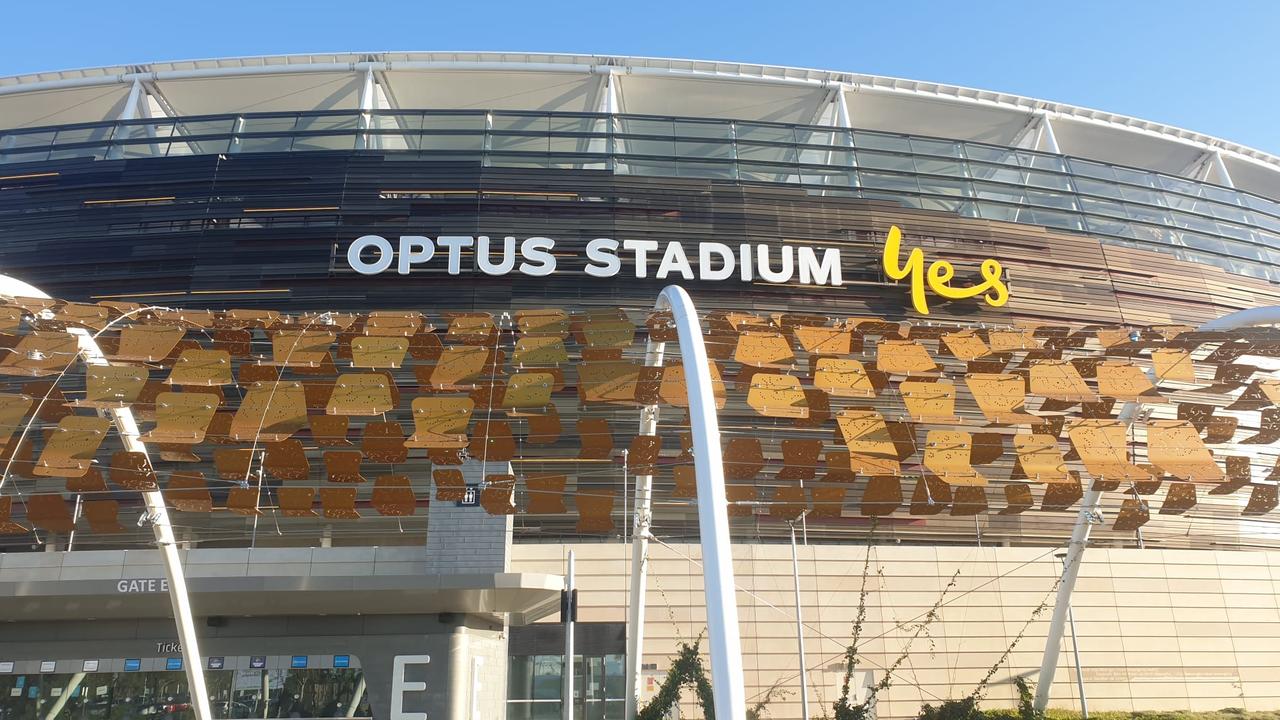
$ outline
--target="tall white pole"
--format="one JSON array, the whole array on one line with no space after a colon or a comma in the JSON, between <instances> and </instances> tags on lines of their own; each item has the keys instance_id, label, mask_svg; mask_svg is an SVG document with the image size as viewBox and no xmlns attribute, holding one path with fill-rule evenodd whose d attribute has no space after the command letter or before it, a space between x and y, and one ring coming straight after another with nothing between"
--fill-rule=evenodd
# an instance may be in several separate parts
<instances>
[{"instance_id":1,"label":"tall white pole","mask_svg":"<svg viewBox=\"0 0 1280 720\"><path fill-rule=\"evenodd\" d=\"M183 665L188 681L195 720L211 720L212 716L194 621L182 565L168 512L161 492L157 490L142 493L153 532L154 540L161 555L179 639L182 647ZM137 425L131 409L127 406L107 410L107 414L114 422L125 450L147 455L146 446L140 439ZM82 328L71 328L67 331L77 338L79 351L87 364L103 366L109 364L92 335ZM0 275L0 295L50 298L46 293L24 282Z\"/></svg>"},{"instance_id":2,"label":"tall white pole","mask_svg":"<svg viewBox=\"0 0 1280 720\"><path fill-rule=\"evenodd\" d=\"M571 549L568 553L565 586L565 597L562 603L562 620L565 626L565 644L562 677L562 720L573 720L575 656L574 641L574 622L576 618L575 579L575 558L574 553Z\"/></svg>"},{"instance_id":3,"label":"tall white pole","mask_svg":"<svg viewBox=\"0 0 1280 720\"><path fill-rule=\"evenodd\" d=\"M795 601L796 625L798 656L799 663L802 716L803 720L810 720L807 670L802 613L802 606L800 580L798 568L798 559L795 527L794 522L789 523L793 566L793 578Z\"/></svg>"},{"instance_id":4,"label":"tall white pole","mask_svg":"<svg viewBox=\"0 0 1280 720\"><path fill-rule=\"evenodd\" d=\"M1043 713L1047 707L1061 649L1061 644L1076 579L1102 492L1091 488L1084 495L1064 561L1064 567L1057 593L1038 678L1034 706L1037 711ZM1208 322L1199 327L1197 331L1223 331L1258 325L1280 324L1280 306L1268 306L1237 311ZM1130 423L1138 408L1138 403L1126 403L1117 416L1117 420L1125 424ZM1149 369L1148 376L1155 382L1154 373Z\"/></svg>"},{"instance_id":5,"label":"tall white pole","mask_svg":"<svg viewBox=\"0 0 1280 720\"><path fill-rule=\"evenodd\" d=\"M670 309L677 329L688 392L689 412L697 486L699 527L701 542L708 627L708 647L711 661L715 716L721 720L740 720L746 717L746 704L740 635L724 481L721 442L708 360L702 332L692 301L682 288L672 284L662 291L655 306L657 310Z\"/></svg>"},{"instance_id":6,"label":"tall white pole","mask_svg":"<svg viewBox=\"0 0 1280 720\"><path fill-rule=\"evenodd\" d=\"M628 608L626 671L627 685L624 701L624 719L631 720L635 718L642 688L640 670L642 665L647 584L647 554L652 514L652 475L644 474L636 477L630 585L630 599ZM640 411L639 435L655 435L657 429L659 414L658 405L650 405ZM651 340L647 342L646 365L656 367L662 364L666 343Z\"/></svg>"}]
</instances>

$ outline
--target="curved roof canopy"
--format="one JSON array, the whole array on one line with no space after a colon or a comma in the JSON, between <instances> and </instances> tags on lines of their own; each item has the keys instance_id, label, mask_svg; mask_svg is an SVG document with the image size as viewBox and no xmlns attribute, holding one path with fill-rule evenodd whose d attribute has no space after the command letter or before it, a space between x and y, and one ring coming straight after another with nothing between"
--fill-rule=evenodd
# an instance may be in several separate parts
<instances>
[{"instance_id":1,"label":"curved roof canopy","mask_svg":"<svg viewBox=\"0 0 1280 720\"><path fill-rule=\"evenodd\" d=\"M1280 199L1280 158L1252 148L1188 130L1126 116L1003 93L862 74L737 63L596 55L476 52L383 52L271 56L170 62L37 73L0 79L0 128L32 127L127 118L332 109L473 109L601 112L719 118L837 126L948 138L1036 149L1206 181Z\"/></svg>"}]
</instances>

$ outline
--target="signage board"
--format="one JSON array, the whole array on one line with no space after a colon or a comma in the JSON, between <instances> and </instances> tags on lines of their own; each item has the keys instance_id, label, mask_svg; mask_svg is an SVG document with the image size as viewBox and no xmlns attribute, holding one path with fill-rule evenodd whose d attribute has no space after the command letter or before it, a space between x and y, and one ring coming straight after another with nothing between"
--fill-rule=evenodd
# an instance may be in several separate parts
<instances>
[{"instance_id":1,"label":"signage board","mask_svg":"<svg viewBox=\"0 0 1280 720\"><path fill-rule=\"evenodd\" d=\"M170 657L172 658L166 658L166 670L171 671L179 671L183 669L183 662L182 658Z\"/></svg>"},{"instance_id":2,"label":"signage board","mask_svg":"<svg viewBox=\"0 0 1280 720\"><path fill-rule=\"evenodd\" d=\"M307 668L308 662L308 656L291 656L290 668L297 669Z\"/></svg>"},{"instance_id":3,"label":"signage board","mask_svg":"<svg viewBox=\"0 0 1280 720\"><path fill-rule=\"evenodd\" d=\"M141 668L141 659L125 659L124 664L124 671L131 672L139 671Z\"/></svg>"},{"instance_id":4,"label":"signage board","mask_svg":"<svg viewBox=\"0 0 1280 720\"><path fill-rule=\"evenodd\" d=\"M213 670L222 670L225 666L225 658L221 656L211 656L208 658L207 665L208 669Z\"/></svg>"},{"instance_id":5,"label":"signage board","mask_svg":"<svg viewBox=\"0 0 1280 720\"><path fill-rule=\"evenodd\" d=\"M758 282L843 287L841 248L818 247L788 242L768 244L708 242L691 243L689 248L677 240L661 245L657 240L594 238L584 244L582 273L595 278L611 278L621 275L625 259L637 279ZM462 257L466 254L472 257L471 271L491 277L516 273L541 278L558 272L557 240L534 235L517 243L517 236L506 236L498 242L487 236L438 236L400 235L396 241L373 234L358 237L347 246L347 265L358 274L377 275L395 268L396 274L405 275L436 260L449 275L463 275ZM1001 263L991 258L980 262L981 283L959 288L951 284L956 275L954 265L944 260L927 263L922 249L911 248L904 263L901 257L902 231L896 226L889 227L880 260L881 270L891 281L909 280L912 306L919 314L929 314L926 291L947 300L980 297L995 308L1007 303L1009 292Z\"/></svg>"},{"instance_id":6,"label":"signage board","mask_svg":"<svg viewBox=\"0 0 1280 720\"><path fill-rule=\"evenodd\" d=\"M335 655L333 658L333 668L350 668L350 655Z\"/></svg>"},{"instance_id":7,"label":"signage board","mask_svg":"<svg viewBox=\"0 0 1280 720\"><path fill-rule=\"evenodd\" d=\"M266 656L251 656L250 661L250 669L264 669L266 666Z\"/></svg>"}]
</instances>

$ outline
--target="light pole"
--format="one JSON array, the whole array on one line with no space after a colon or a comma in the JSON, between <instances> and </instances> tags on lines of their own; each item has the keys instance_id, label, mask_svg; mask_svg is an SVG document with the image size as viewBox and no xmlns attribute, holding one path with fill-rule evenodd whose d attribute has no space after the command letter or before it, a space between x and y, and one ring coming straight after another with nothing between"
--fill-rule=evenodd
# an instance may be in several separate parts
<instances>
[{"instance_id":1,"label":"light pole","mask_svg":"<svg viewBox=\"0 0 1280 720\"><path fill-rule=\"evenodd\" d=\"M1072 649L1077 676L1077 683L1080 701L1082 720L1088 720L1088 709L1077 637L1072 606L1068 603L1066 609L1072 644ZM1054 555L1062 562L1065 573L1067 552L1059 552Z\"/></svg>"}]
</instances>

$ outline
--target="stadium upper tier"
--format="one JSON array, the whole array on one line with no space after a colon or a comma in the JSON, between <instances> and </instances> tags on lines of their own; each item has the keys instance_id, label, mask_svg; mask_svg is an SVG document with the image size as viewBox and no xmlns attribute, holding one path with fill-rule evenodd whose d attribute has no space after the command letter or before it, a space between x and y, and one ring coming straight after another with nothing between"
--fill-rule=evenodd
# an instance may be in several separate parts
<instances>
[{"instance_id":1,"label":"stadium upper tier","mask_svg":"<svg viewBox=\"0 0 1280 720\"><path fill-rule=\"evenodd\" d=\"M604 56L491 53L354 53L205 60L41 73L0 79L0 164L15 165L88 157L106 159L202 154L335 150L414 151L421 156L496 166L598 169L624 174L800 184L827 194L849 194L986 219L1022 222L1093 234L1112 244L1149 248L1244 275L1280 280L1280 157L1182 129L1113 114L999 93L867 75L732 63Z\"/></svg>"}]
</instances>

